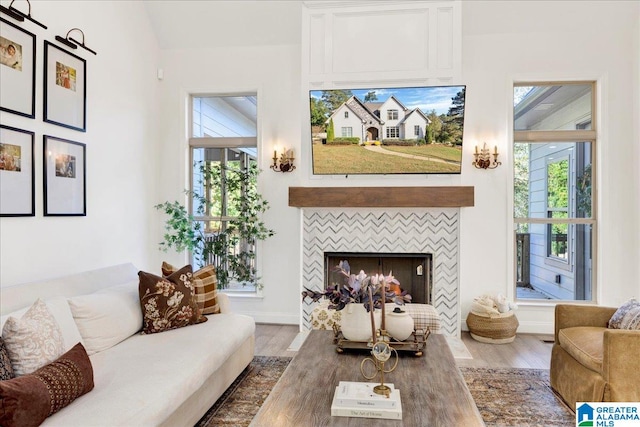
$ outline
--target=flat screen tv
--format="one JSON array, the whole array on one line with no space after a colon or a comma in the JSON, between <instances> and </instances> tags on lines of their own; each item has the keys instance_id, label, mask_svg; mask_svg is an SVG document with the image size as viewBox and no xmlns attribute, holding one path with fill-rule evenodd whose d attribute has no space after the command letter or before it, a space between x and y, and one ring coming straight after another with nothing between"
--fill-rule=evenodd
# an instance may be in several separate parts
<instances>
[{"instance_id":1,"label":"flat screen tv","mask_svg":"<svg viewBox=\"0 0 640 427\"><path fill-rule=\"evenodd\" d=\"M460 174L461 166L466 85L391 88L385 87L366 89L310 90L310 115L313 173L317 175L388 174Z\"/></svg>"}]
</instances>

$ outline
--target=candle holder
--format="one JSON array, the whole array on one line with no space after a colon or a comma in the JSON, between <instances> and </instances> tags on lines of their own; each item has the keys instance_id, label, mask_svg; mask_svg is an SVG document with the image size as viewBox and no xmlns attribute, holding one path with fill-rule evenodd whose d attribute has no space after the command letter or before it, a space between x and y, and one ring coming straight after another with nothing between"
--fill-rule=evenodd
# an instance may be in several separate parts
<instances>
[{"instance_id":1,"label":"candle holder","mask_svg":"<svg viewBox=\"0 0 640 427\"><path fill-rule=\"evenodd\" d=\"M502 163L497 160L499 154L497 150L497 146L494 147L494 153L492 154L486 144L485 142L482 149L478 150L478 146L475 147L473 166L479 169L494 169ZM493 155L493 161L490 159Z\"/></svg>"},{"instance_id":2,"label":"candle holder","mask_svg":"<svg viewBox=\"0 0 640 427\"><path fill-rule=\"evenodd\" d=\"M293 150L287 150L283 151L279 157L275 149L272 157L273 163L270 167L273 171L278 172L291 172L296 169L294 162Z\"/></svg>"},{"instance_id":3,"label":"candle holder","mask_svg":"<svg viewBox=\"0 0 640 427\"><path fill-rule=\"evenodd\" d=\"M374 343L371 352L374 358L368 357L361 362L361 374L368 380L374 379L380 374L380 384L374 387L374 393L389 397L392 388L384 384L384 374L392 372L396 369L398 362L398 352L385 341L379 341ZM393 357L393 361L392 366L385 369L385 363L389 361Z\"/></svg>"}]
</instances>

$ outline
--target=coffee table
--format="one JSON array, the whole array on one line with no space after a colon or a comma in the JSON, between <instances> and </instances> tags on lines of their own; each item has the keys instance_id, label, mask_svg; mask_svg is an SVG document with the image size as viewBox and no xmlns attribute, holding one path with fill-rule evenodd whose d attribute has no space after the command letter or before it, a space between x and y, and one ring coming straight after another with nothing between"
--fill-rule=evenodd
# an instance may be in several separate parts
<instances>
[{"instance_id":1,"label":"coffee table","mask_svg":"<svg viewBox=\"0 0 640 427\"><path fill-rule=\"evenodd\" d=\"M365 351L337 353L333 341L333 331L312 331L262 406L250 425L254 427L268 427L355 426L391 426L432 427L485 426L481 416L458 368L444 337L439 334L430 334L423 356L419 357L401 353L396 371L385 375L385 382L393 383L401 393L403 420L339 417L331 416L331 404L336 387L340 381L365 381L360 372L360 363L369 354Z\"/></svg>"}]
</instances>

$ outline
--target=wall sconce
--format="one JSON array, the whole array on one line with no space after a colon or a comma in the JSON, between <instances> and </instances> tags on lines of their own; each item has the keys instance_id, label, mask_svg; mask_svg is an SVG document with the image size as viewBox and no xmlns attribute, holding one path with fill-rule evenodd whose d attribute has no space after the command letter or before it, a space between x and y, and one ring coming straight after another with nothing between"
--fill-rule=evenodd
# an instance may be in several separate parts
<instances>
[{"instance_id":1,"label":"wall sconce","mask_svg":"<svg viewBox=\"0 0 640 427\"><path fill-rule=\"evenodd\" d=\"M279 158L276 150L274 150L273 157L273 164L269 167L273 170L277 172L291 172L295 169L294 162L293 150L283 150Z\"/></svg>"},{"instance_id":2,"label":"wall sconce","mask_svg":"<svg viewBox=\"0 0 640 427\"><path fill-rule=\"evenodd\" d=\"M475 147L474 160L472 164L479 169L494 169L502 163L497 160L499 154L497 150L497 146L494 147L494 153L491 155L490 150L485 142L482 149L478 150L477 144ZM491 156L493 156L493 161L491 160Z\"/></svg>"},{"instance_id":3,"label":"wall sconce","mask_svg":"<svg viewBox=\"0 0 640 427\"><path fill-rule=\"evenodd\" d=\"M75 50L79 46L95 55L98 55L95 51L89 48L84 44L85 38L83 31L78 28L73 28L67 32L66 37L56 36L55 35L55 39L61 43ZM82 36L82 43L69 36L74 31L79 31Z\"/></svg>"},{"instance_id":4,"label":"wall sconce","mask_svg":"<svg viewBox=\"0 0 640 427\"><path fill-rule=\"evenodd\" d=\"M0 12L3 13L20 22L24 22L25 19L29 20L34 23L45 29L48 29L45 25L32 18L31 13L31 4L29 0L26 0L28 5L28 11L26 14L12 6L15 0L12 0L8 7L8 8L0 5Z\"/></svg>"}]
</instances>

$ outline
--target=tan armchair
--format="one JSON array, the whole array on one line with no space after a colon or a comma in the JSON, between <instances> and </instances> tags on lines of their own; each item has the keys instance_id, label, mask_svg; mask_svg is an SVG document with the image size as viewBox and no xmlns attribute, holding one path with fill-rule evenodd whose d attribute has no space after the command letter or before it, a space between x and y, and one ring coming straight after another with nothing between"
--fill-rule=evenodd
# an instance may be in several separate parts
<instances>
[{"instance_id":1,"label":"tan armchair","mask_svg":"<svg viewBox=\"0 0 640 427\"><path fill-rule=\"evenodd\" d=\"M607 323L617 308L579 305L560 304L555 306L555 334L550 366L550 378L551 386L574 411L578 401L591 402L623 401L634 402L640 401L640 330L607 329Z\"/></svg>"}]
</instances>

